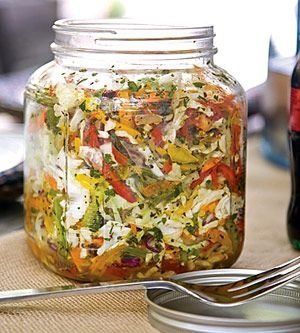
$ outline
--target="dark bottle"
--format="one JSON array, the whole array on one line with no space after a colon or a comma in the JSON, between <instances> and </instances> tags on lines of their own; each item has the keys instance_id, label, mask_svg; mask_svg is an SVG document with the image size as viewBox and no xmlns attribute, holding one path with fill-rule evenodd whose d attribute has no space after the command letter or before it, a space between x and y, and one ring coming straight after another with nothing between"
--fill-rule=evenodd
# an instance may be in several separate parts
<instances>
[{"instance_id":1,"label":"dark bottle","mask_svg":"<svg viewBox=\"0 0 300 333\"><path fill-rule=\"evenodd\" d=\"M295 249L300 250L300 60L299 58L293 71L291 83L291 98L289 122L289 133L288 131L290 154L291 176L291 182L292 188L287 220L288 235L292 245Z\"/></svg>"}]
</instances>

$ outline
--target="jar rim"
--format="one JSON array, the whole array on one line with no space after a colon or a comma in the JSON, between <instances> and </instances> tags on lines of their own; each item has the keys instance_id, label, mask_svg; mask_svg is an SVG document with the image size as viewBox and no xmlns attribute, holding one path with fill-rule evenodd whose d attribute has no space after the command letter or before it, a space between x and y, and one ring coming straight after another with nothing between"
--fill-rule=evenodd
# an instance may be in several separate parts
<instances>
[{"instance_id":1,"label":"jar rim","mask_svg":"<svg viewBox=\"0 0 300 333\"><path fill-rule=\"evenodd\" d=\"M70 54L76 52L111 54L129 55L132 57L135 55L177 55L177 57L190 58L208 55L216 54L216 49L213 44L213 39L215 35L213 26L175 26L164 24L164 25L134 21L130 19L120 19L84 20L65 19L56 21L53 27L55 34L55 40L51 47L54 53L63 54Z\"/></svg>"},{"instance_id":2,"label":"jar rim","mask_svg":"<svg viewBox=\"0 0 300 333\"><path fill-rule=\"evenodd\" d=\"M203 26L173 25L163 24L147 23L136 21L129 19L110 19L88 20L66 19L62 19L55 22L53 26L54 31L59 32L59 31L85 33L103 33L103 38L117 40L124 39L122 34L126 34L126 40L140 40L140 35L143 36L142 40L167 39L175 39L204 38L215 37L213 25Z\"/></svg>"}]
</instances>

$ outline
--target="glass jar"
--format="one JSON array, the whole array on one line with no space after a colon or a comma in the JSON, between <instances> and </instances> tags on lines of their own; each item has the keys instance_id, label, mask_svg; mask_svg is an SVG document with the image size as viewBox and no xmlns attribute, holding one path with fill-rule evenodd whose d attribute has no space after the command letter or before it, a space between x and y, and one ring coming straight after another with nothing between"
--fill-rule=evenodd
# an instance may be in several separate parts
<instances>
[{"instance_id":1,"label":"glass jar","mask_svg":"<svg viewBox=\"0 0 300 333\"><path fill-rule=\"evenodd\" d=\"M26 144L25 189L26 227L30 245L35 255L48 267L61 275L83 281L167 277L173 274L194 270L227 267L233 264L241 252L244 236L246 101L244 91L234 78L214 64L213 27L185 27L153 26L111 21L82 21L62 20L55 23L56 38L52 48L56 60L35 71L26 88Z\"/></svg>"}]
</instances>

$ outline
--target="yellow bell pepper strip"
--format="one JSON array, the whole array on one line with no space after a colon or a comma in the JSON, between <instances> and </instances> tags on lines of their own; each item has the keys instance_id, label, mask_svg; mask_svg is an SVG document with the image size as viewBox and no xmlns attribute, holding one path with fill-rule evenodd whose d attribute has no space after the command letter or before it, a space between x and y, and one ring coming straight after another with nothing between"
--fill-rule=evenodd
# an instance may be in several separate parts
<instances>
[{"instance_id":1,"label":"yellow bell pepper strip","mask_svg":"<svg viewBox=\"0 0 300 333\"><path fill-rule=\"evenodd\" d=\"M173 162L175 162L183 164L195 163L199 162L199 159L192 155L192 153L188 150L182 147L179 147L173 144L169 144L167 151Z\"/></svg>"},{"instance_id":2,"label":"yellow bell pepper strip","mask_svg":"<svg viewBox=\"0 0 300 333\"><path fill-rule=\"evenodd\" d=\"M118 122L114 122L116 123L116 125L115 129L120 131L124 131L126 132L134 138L137 142L141 143L143 141L141 136L140 132L124 124Z\"/></svg>"},{"instance_id":3,"label":"yellow bell pepper strip","mask_svg":"<svg viewBox=\"0 0 300 333\"><path fill-rule=\"evenodd\" d=\"M104 125L106 122L106 117L105 112L100 109L95 110L97 111L92 112L90 117L91 119L95 119L100 120Z\"/></svg>"},{"instance_id":4,"label":"yellow bell pepper strip","mask_svg":"<svg viewBox=\"0 0 300 333\"><path fill-rule=\"evenodd\" d=\"M94 190L97 183L99 183L99 180L101 179L96 179L88 176L84 174L77 174L75 178L82 186L91 191L93 191Z\"/></svg>"},{"instance_id":5,"label":"yellow bell pepper strip","mask_svg":"<svg viewBox=\"0 0 300 333\"><path fill-rule=\"evenodd\" d=\"M115 125L115 130L124 131L126 132L134 138L137 142L142 143L143 141L140 132L130 126L129 127L129 122L120 122L114 121ZM106 124L107 120L107 117L103 111L99 109L91 114L91 117L99 120L104 124ZM132 123L131 123L132 125L134 124Z\"/></svg>"},{"instance_id":6,"label":"yellow bell pepper strip","mask_svg":"<svg viewBox=\"0 0 300 333\"><path fill-rule=\"evenodd\" d=\"M79 150L81 145L81 141L79 137L76 137L74 140L74 147L77 154L79 154Z\"/></svg>"},{"instance_id":7,"label":"yellow bell pepper strip","mask_svg":"<svg viewBox=\"0 0 300 333\"><path fill-rule=\"evenodd\" d=\"M135 112L136 111L129 106L125 108L124 109L124 104L123 106L119 111L119 115L120 123L132 128L136 127L134 121L133 116Z\"/></svg>"},{"instance_id":8,"label":"yellow bell pepper strip","mask_svg":"<svg viewBox=\"0 0 300 333\"><path fill-rule=\"evenodd\" d=\"M123 90L119 90L117 93L118 97L123 98L127 100L128 100L131 94L130 90L125 90L125 89Z\"/></svg>"},{"instance_id":9,"label":"yellow bell pepper strip","mask_svg":"<svg viewBox=\"0 0 300 333\"><path fill-rule=\"evenodd\" d=\"M182 164L181 166L180 164L180 169L183 171L194 171L198 169L199 167L199 165L195 164Z\"/></svg>"},{"instance_id":10,"label":"yellow bell pepper strip","mask_svg":"<svg viewBox=\"0 0 300 333\"><path fill-rule=\"evenodd\" d=\"M193 198L192 198L188 200L185 205L179 207L175 212L176 215L180 216L182 215L191 209L192 209L193 203Z\"/></svg>"}]
</instances>

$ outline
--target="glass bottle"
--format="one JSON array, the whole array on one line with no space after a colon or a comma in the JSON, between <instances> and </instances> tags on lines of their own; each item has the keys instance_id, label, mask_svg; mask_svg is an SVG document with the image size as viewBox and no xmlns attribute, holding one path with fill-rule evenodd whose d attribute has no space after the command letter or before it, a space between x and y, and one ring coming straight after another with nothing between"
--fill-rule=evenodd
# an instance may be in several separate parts
<instances>
[{"instance_id":1,"label":"glass bottle","mask_svg":"<svg viewBox=\"0 0 300 333\"><path fill-rule=\"evenodd\" d=\"M288 210L287 221L288 235L291 243L294 248L300 250L300 179L299 175L300 165L300 61L298 60L292 74L291 83L291 95L289 125L289 130L288 134L290 153L291 177L291 197Z\"/></svg>"}]
</instances>

